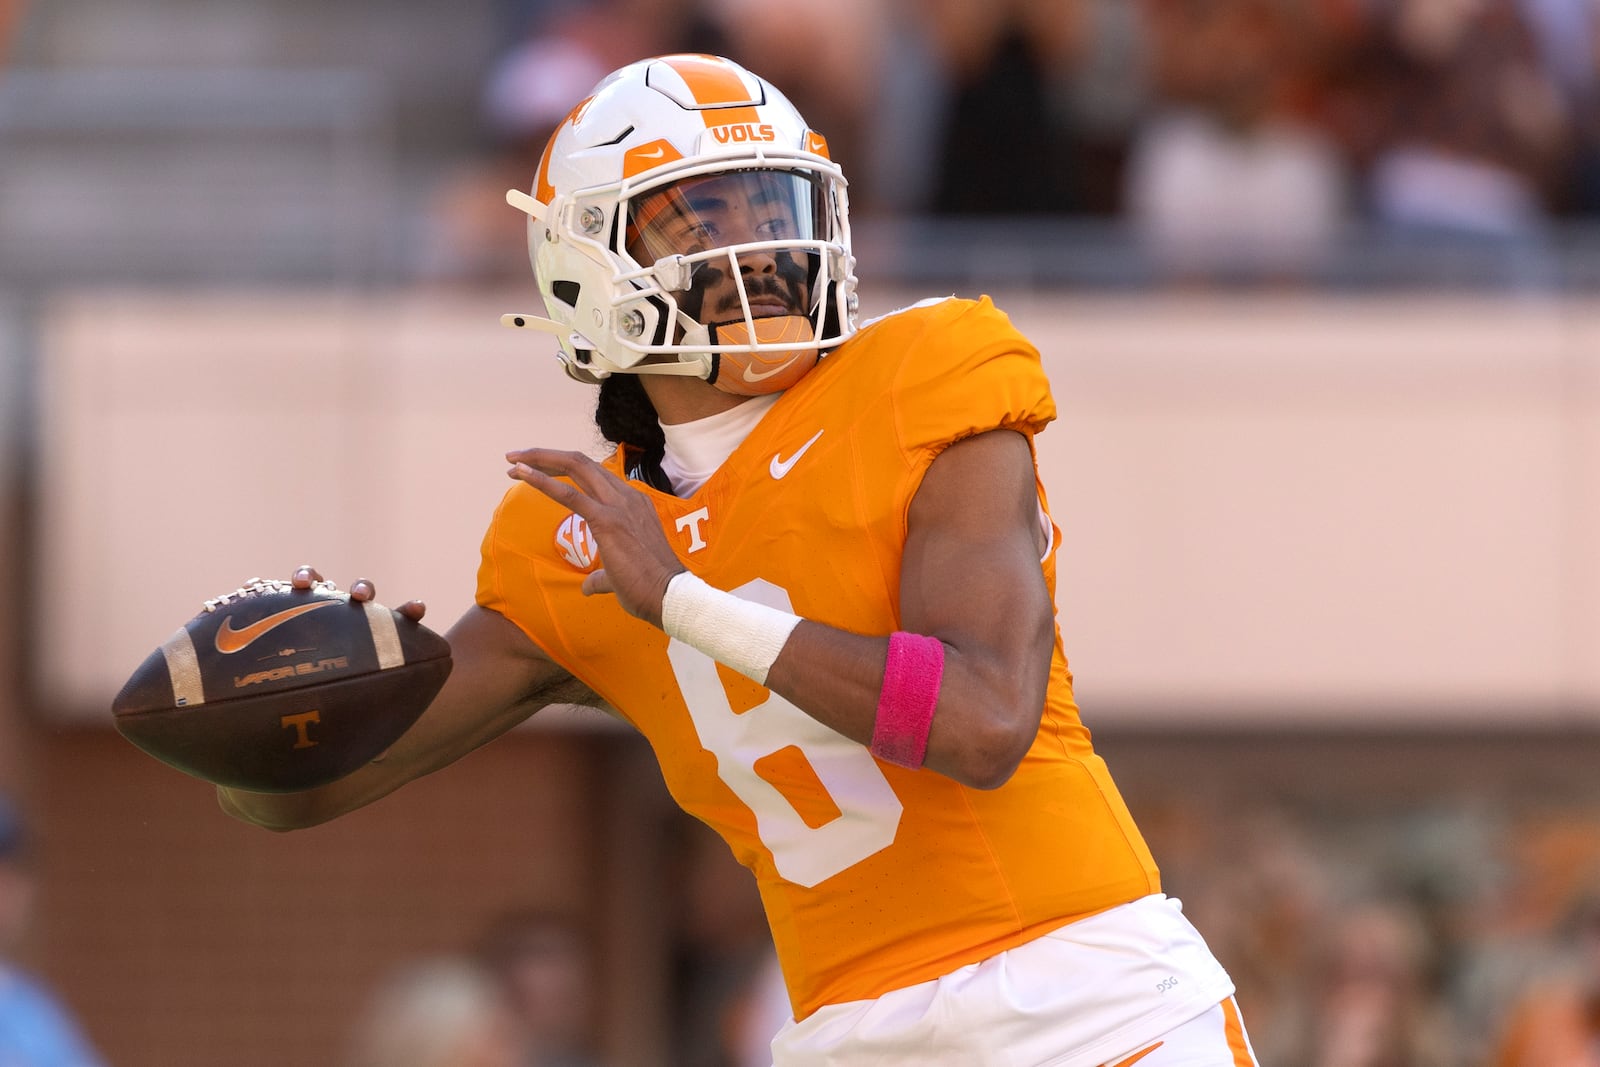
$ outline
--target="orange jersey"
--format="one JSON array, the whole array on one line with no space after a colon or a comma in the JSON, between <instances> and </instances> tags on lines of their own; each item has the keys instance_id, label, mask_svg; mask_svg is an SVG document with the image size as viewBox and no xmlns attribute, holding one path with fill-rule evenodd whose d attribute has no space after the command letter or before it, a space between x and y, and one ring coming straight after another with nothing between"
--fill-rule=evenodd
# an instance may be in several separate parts
<instances>
[{"instance_id":1,"label":"orange jersey","mask_svg":"<svg viewBox=\"0 0 1600 1067\"><path fill-rule=\"evenodd\" d=\"M603 697L649 739L675 801L718 831L756 876L797 1019L825 1004L867 998L946 974L1078 918L1159 890L1157 868L1079 718L1058 633L1046 706L1037 738L1014 776L999 790L973 790L935 772L888 765L764 688L624 612L612 596L583 597L579 587L592 562L592 542L559 505L520 483L505 496L484 542L477 602L513 620L550 656ZM667 538L688 568L713 586L858 634L886 635L897 629L901 561L909 506L933 457L954 441L1001 426L1033 435L1055 416L1054 404L1036 351L989 302L951 299L906 309L868 325L784 394L700 491L682 499L633 483L654 502ZM1054 595L1054 545L1042 568ZM622 458L614 453L607 466L621 475Z\"/></svg>"}]
</instances>

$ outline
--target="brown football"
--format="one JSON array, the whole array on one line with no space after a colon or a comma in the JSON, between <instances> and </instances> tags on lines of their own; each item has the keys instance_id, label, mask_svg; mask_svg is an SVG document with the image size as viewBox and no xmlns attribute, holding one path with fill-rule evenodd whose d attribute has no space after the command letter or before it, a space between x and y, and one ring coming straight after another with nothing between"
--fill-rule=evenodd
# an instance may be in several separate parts
<instances>
[{"instance_id":1,"label":"brown football","mask_svg":"<svg viewBox=\"0 0 1600 1067\"><path fill-rule=\"evenodd\" d=\"M452 667L448 642L428 628L374 602L358 602L324 582L309 590L295 590L288 582L253 580L237 591L215 599L144 660L113 700L114 723L125 738L163 763L208 782L259 792L291 792L326 784L352 772L386 751L420 716L443 685Z\"/></svg>"}]
</instances>

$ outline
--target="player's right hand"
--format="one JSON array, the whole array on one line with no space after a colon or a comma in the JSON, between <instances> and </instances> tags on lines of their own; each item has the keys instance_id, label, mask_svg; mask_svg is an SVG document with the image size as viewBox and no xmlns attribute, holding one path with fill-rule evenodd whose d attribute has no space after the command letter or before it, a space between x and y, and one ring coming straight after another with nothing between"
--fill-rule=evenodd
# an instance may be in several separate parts
<instances>
[{"instance_id":1,"label":"player's right hand","mask_svg":"<svg viewBox=\"0 0 1600 1067\"><path fill-rule=\"evenodd\" d=\"M665 590L673 577L686 569L667 541L655 509L646 496L581 452L540 449L508 451L506 458L512 465L507 473L582 517L588 524L601 551L601 567L587 575L581 588L585 595L615 594L624 611L659 627Z\"/></svg>"}]
</instances>

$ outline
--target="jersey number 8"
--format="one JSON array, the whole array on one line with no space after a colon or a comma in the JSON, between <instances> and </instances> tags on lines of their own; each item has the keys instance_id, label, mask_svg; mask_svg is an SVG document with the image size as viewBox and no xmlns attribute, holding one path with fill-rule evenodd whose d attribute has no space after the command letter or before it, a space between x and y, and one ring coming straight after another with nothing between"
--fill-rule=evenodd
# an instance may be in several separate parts
<instances>
[{"instance_id":1,"label":"jersey number 8","mask_svg":"<svg viewBox=\"0 0 1600 1067\"><path fill-rule=\"evenodd\" d=\"M734 711L712 658L675 638L669 642L668 657L702 745L716 757L719 777L754 814L760 840L771 853L776 870L784 879L809 888L882 850L894 841L903 807L868 749L828 728L776 694L741 714ZM810 826L782 792L758 773L755 764L764 757L792 746L803 754L839 815L819 826ZM758 578L732 591L736 596L792 613L793 609L786 590Z\"/></svg>"}]
</instances>

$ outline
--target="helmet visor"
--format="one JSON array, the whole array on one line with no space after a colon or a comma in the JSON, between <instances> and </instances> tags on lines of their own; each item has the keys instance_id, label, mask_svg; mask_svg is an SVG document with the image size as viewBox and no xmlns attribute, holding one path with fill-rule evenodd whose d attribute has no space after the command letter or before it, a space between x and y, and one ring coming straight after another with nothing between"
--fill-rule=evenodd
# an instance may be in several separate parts
<instances>
[{"instance_id":1,"label":"helmet visor","mask_svg":"<svg viewBox=\"0 0 1600 1067\"><path fill-rule=\"evenodd\" d=\"M628 202L627 253L643 266L670 256L696 256L716 249L768 243L809 245L829 239L825 192L817 176L790 170L745 170L687 179L639 195Z\"/></svg>"}]
</instances>

